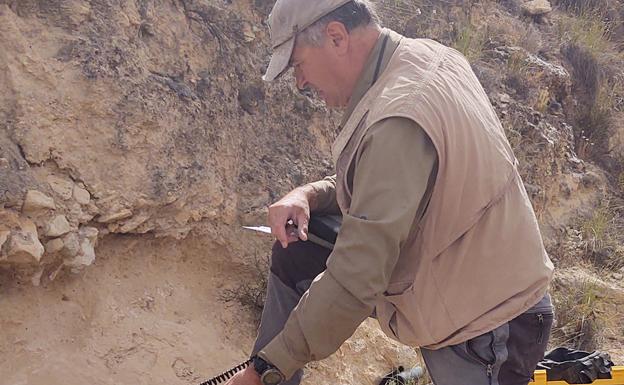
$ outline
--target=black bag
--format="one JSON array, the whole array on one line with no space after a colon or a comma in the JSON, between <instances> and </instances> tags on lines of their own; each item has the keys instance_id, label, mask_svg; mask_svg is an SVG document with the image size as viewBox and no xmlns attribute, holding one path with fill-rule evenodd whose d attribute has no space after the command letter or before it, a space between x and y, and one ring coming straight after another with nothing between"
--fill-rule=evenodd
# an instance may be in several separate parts
<instances>
[{"instance_id":1,"label":"black bag","mask_svg":"<svg viewBox=\"0 0 624 385\"><path fill-rule=\"evenodd\" d=\"M320 215L312 215L308 227L309 233L316 236L326 243L321 245L333 250L333 245L335 244L340 227L342 223L342 216L338 215Z\"/></svg>"},{"instance_id":2,"label":"black bag","mask_svg":"<svg viewBox=\"0 0 624 385\"><path fill-rule=\"evenodd\" d=\"M597 379L611 379L611 367L615 364L611 361L608 353L596 351L590 353L588 352L576 350L561 347L550 351L545 356L543 360L538 363L537 370L547 370L547 381L565 381L570 384L590 384Z\"/></svg>"}]
</instances>

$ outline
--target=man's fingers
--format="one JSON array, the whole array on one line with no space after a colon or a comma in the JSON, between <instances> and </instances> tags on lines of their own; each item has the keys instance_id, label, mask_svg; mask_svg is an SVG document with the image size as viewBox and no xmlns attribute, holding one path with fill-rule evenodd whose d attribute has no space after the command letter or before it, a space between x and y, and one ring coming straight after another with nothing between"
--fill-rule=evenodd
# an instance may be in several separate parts
<instances>
[{"instance_id":1,"label":"man's fingers","mask_svg":"<svg viewBox=\"0 0 624 385\"><path fill-rule=\"evenodd\" d=\"M289 238L285 226L277 226L276 228L272 230L274 233L277 239L281 244L283 248L287 247L289 242L288 239Z\"/></svg>"},{"instance_id":2,"label":"man's fingers","mask_svg":"<svg viewBox=\"0 0 624 385\"><path fill-rule=\"evenodd\" d=\"M308 226L309 218L307 214L306 213L302 213L297 216L298 237L302 240L307 242L308 236Z\"/></svg>"},{"instance_id":3,"label":"man's fingers","mask_svg":"<svg viewBox=\"0 0 624 385\"><path fill-rule=\"evenodd\" d=\"M272 233L281 244L283 248L286 248L288 244L288 235L286 231L286 219L271 218L269 224L271 228Z\"/></svg>"}]
</instances>

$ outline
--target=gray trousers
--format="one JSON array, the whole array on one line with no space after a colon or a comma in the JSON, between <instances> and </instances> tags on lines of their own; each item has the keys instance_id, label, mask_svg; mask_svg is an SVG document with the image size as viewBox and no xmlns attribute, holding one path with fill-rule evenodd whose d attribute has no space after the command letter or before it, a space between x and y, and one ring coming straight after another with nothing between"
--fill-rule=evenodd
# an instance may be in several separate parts
<instances>
[{"instance_id":1,"label":"gray trousers","mask_svg":"<svg viewBox=\"0 0 624 385\"><path fill-rule=\"evenodd\" d=\"M545 307L543 300L541 304L496 329L457 345L446 347L438 350L420 349L428 371L435 385L527 385L537 364L544 356L553 320L553 316L549 301ZM325 264L330 251L310 242L296 242L283 249L279 243L275 244L272 252L266 299L257 338L254 345L252 354L256 353L272 340L282 329L290 314L315 277L327 268ZM300 370L283 385L299 385L304 371Z\"/></svg>"}]
</instances>

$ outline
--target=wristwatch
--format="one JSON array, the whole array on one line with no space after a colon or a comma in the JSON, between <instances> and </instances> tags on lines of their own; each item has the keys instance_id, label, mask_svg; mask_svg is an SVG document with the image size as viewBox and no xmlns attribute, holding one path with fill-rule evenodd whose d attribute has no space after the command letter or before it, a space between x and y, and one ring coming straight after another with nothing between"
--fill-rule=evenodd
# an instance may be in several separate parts
<instances>
[{"instance_id":1,"label":"wristwatch","mask_svg":"<svg viewBox=\"0 0 624 385\"><path fill-rule=\"evenodd\" d=\"M266 361L257 355L252 357L252 361L254 369L258 374L263 385L278 385L285 381L285 376L277 368Z\"/></svg>"}]
</instances>

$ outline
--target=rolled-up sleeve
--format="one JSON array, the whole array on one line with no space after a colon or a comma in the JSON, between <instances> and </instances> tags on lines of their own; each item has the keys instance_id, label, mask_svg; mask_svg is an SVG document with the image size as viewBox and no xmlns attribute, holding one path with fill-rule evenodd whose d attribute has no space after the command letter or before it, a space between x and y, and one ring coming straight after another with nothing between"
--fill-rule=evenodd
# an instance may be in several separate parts
<instances>
[{"instance_id":1,"label":"rolled-up sleeve","mask_svg":"<svg viewBox=\"0 0 624 385\"><path fill-rule=\"evenodd\" d=\"M314 190L315 198L314 206L312 211L314 212L334 214L339 214L340 212L336 197L336 174L331 176L328 176L319 181L307 184Z\"/></svg>"},{"instance_id":2,"label":"rolled-up sleeve","mask_svg":"<svg viewBox=\"0 0 624 385\"><path fill-rule=\"evenodd\" d=\"M410 120L402 118L390 118L376 124L370 128L360 147L353 174L352 199L348 215L343 216L343 223L334 249L327 262L327 270L317 277L291 314L282 332L261 351L260 355L275 365L288 377L308 362L322 359L334 353L340 346L373 311L375 300L387 289L392 272L397 262L401 246L407 238L419 212L426 203L423 199L431 176L437 164L437 155L433 145L423 129Z\"/></svg>"}]
</instances>

